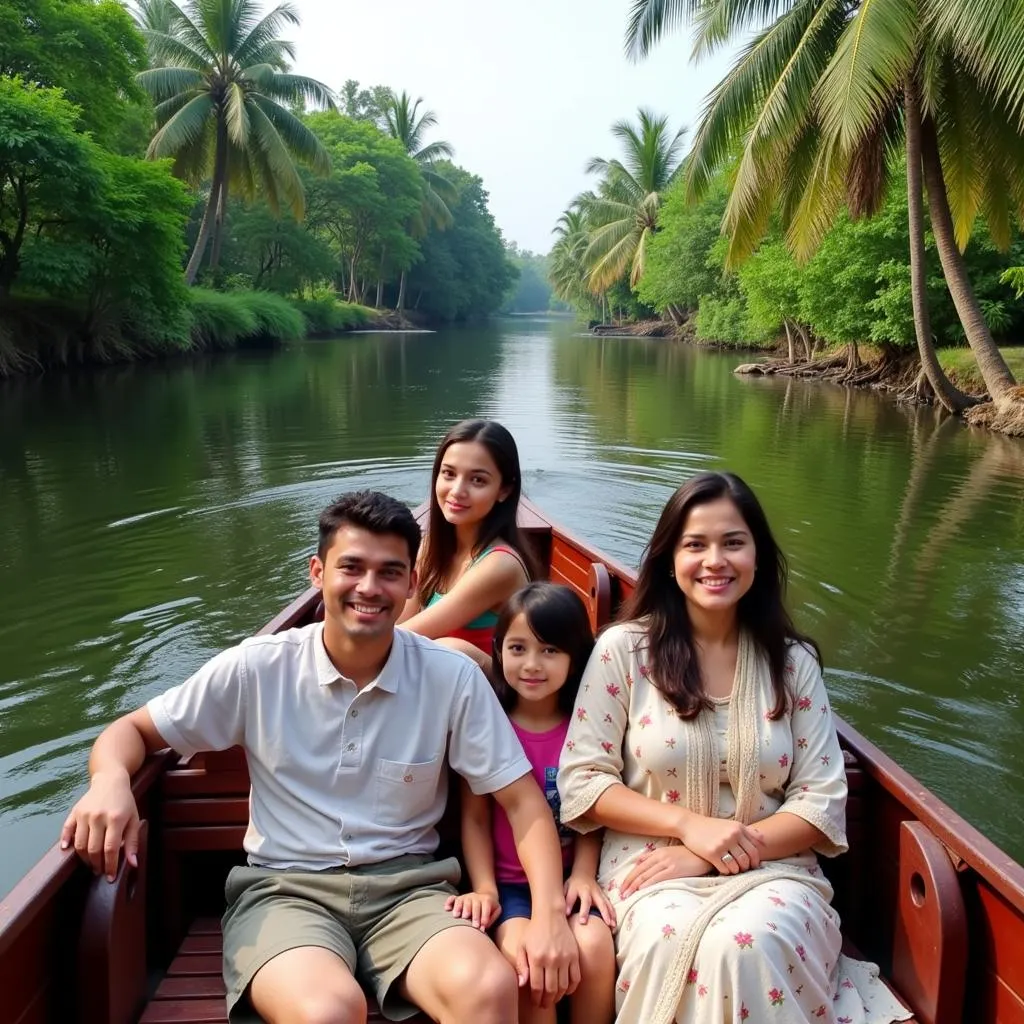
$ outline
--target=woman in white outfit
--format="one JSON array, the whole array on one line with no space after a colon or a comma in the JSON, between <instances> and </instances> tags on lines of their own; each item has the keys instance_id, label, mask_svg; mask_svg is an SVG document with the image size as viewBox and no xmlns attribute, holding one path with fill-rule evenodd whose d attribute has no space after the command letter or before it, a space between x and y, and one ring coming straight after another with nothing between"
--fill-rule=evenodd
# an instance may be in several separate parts
<instances>
[{"instance_id":1,"label":"woman in white outfit","mask_svg":"<svg viewBox=\"0 0 1024 1024\"><path fill-rule=\"evenodd\" d=\"M705 473L678 489L663 511L641 566L637 587L616 624L599 638L579 691L558 774L563 821L581 832L605 828L599 878L617 910L618 1024L800 1024L818 1020L838 1024L880 1024L909 1017L880 981L874 967L841 956L840 923L816 855L834 856L845 851L845 771L815 643L797 632L783 604L787 568L755 495L732 474Z\"/></svg>"}]
</instances>

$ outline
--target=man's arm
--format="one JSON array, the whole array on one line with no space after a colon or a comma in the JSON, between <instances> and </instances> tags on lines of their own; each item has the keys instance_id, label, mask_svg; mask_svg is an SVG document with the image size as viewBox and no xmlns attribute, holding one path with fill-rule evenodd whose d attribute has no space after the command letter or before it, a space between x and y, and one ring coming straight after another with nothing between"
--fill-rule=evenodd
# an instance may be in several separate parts
<instances>
[{"instance_id":1,"label":"man's arm","mask_svg":"<svg viewBox=\"0 0 1024 1024\"><path fill-rule=\"evenodd\" d=\"M143 707L118 719L105 729L96 740L89 758L90 787L72 809L62 828L60 843L62 850L73 845L78 855L97 873L104 873L111 882L116 874L120 846L124 843L126 858L132 866L137 866L139 815L131 789L131 777L141 766L147 754L163 749L169 745L156 728L148 709Z\"/></svg>"},{"instance_id":2,"label":"man's arm","mask_svg":"<svg viewBox=\"0 0 1024 1024\"><path fill-rule=\"evenodd\" d=\"M515 838L517 854L530 884L532 911L516 966L521 986L529 976L534 1004L547 1007L576 989L580 978L578 948L566 921L562 879L562 861L561 848L551 810L532 775L528 774L493 794L506 812Z\"/></svg>"}]
</instances>

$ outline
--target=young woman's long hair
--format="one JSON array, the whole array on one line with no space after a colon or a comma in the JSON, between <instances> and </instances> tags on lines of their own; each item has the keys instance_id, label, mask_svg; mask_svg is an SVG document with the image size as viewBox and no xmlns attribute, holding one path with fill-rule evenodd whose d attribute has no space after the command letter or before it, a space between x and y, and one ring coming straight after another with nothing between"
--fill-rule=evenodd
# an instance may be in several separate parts
<instances>
[{"instance_id":1,"label":"young woman's long hair","mask_svg":"<svg viewBox=\"0 0 1024 1024\"><path fill-rule=\"evenodd\" d=\"M457 442L475 442L484 446L492 457L501 476L503 486L510 487L509 495L497 502L480 525L475 552L479 553L498 541L504 541L522 557L530 577L534 578L539 575L531 552L517 525L517 513L521 492L521 474L517 446L510 432L501 424L491 420L475 419L462 421L451 428L440 443L432 467L428 526L419 572L418 595L423 606L442 587L451 569L456 550L456 529L445 518L436 497L436 484L447 449Z\"/></svg>"},{"instance_id":2,"label":"young woman's long hair","mask_svg":"<svg viewBox=\"0 0 1024 1024\"><path fill-rule=\"evenodd\" d=\"M584 670L594 646L594 638L586 607L578 595L568 587L547 582L532 582L519 590L507 601L496 624L493 642L494 686L500 702L507 712L514 708L519 695L505 680L502 656L503 643L512 622L520 614L524 615L530 629L538 640L570 655L570 668L566 681L558 693L558 709L567 715L571 714Z\"/></svg>"},{"instance_id":3,"label":"young woman's long hair","mask_svg":"<svg viewBox=\"0 0 1024 1024\"><path fill-rule=\"evenodd\" d=\"M726 497L736 506L751 533L756 553L756 569L751 587L737 605L737 624L748 632L769 665L775 702L771 715L774 720L784 713L789 695L784 676L788 646L793 640L809 647L821 662L820 650L813 640L797 631L784 603L788 565L772 534L765 513L750 487L734 473L708 473L693 476L672 495L662 512L643 559L634 592L618 614L618 621L644 620L653 682L683 718L692 718L710 704L703 690L686 603L674 577L674 554L692 508Z\"/></svg>"}]
</instances>

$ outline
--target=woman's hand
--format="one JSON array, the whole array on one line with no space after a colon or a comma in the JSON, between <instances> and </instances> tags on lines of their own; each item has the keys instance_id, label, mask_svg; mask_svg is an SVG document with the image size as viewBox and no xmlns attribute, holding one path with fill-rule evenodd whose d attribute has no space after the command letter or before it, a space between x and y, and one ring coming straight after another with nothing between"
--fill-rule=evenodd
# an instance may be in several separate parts
<instances>
[{"instance_id":1,"label":"woman's hand","mask_svg":"<svg viewBox=\"0 0 1024 1024\"><path fill-rule=\"evenodd\" d=\"M591 908L597 908L601 917L610 929L615 927L615 912L602 888L593 876L570 874L564 885L566 901L566 915L570 916L578 901L580 906L579 915L579 923L584 926L589 920Z\"/></svg>"},{"instance_id":2,"label":"woman's hand","mask_svg":"<svg viewBox=\"0 0 1024 1024\"><path fill-rule=\"evenodd\" d=\"M445 909L451 912L454 917L467 920L482 931L486 931L499 916L501 909L497 894L493 892L472 892L470 893L447 897Z\"/></svg>"},{"instance_id":3,"label":"woman's hand","mask_svg":"<svg viewBox=\"0 0 1024 1024\"><path fill-rule=\"evenodd\" d=\"M747 826L733 820L714 818L688 812L677 832L678 837L686 847L724 874L738 874L760 865L762 851L765 846L765 839L756 827Z\"/></svg>"},{"instance_id":4,"label":"woman's hand","mask_svg":"<svg viewBox=\"0 0 1024 1024\"><path fill-rule=\"evenodd\" d=\"M636 892L658 882L675 878L699 877L708 874L714 866L685 846L674 845L661 847L653 851L642 854L620 887L620 894L624 899Z\"/></svg>"}]
</instances>

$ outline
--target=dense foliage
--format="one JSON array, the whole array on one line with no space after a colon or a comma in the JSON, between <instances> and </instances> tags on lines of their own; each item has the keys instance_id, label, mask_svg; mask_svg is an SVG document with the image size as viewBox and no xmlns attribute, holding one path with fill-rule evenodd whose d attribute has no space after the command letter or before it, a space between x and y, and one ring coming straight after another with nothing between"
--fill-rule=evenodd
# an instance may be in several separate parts
<instances>
[{"instance_id":1,"label":"dense foliage","mask_svg":"<svg viewBox=\"0 0 1024 1024\"><path fill-rule=\"evenodd\" d=\"M137 23L116 0L14 0L0 7L0 375L58 364L125 359L202 349L277 342L365 325L375 315L370 306L404 306L422 321L460 320L497 311L517 275L487 206L487 194L478 178L451 163L452 146L425 138L437 118L406 95L347 81L336 99L323 85L291 71L292 46L277 35L297 18L288 3L264 13L250 0L147 1L138 5ZM220 65L233 67L231 81L212 73ZM304 100L329 106L321 112L305 112Z\"/></svg>"}]
</instances>

